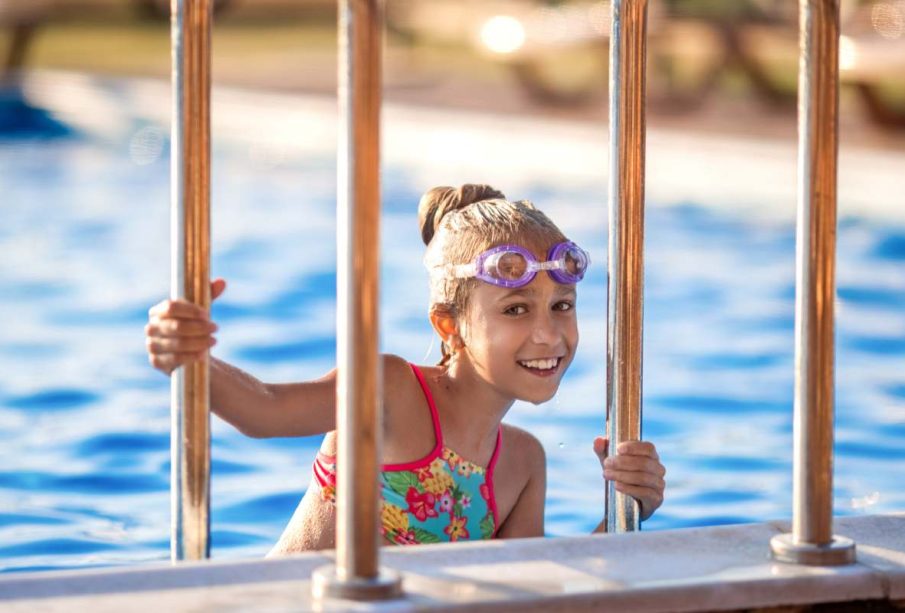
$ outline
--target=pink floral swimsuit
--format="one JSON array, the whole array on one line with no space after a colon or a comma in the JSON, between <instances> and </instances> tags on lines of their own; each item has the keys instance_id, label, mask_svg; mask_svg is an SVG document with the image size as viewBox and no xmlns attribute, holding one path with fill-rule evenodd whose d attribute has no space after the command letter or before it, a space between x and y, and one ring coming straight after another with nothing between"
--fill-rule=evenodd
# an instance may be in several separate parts
<instances>
[{"instance_id":1,"label":"pink floral swimsuit","mask_svg":"<svg viewBox=\"0 0 905 613\"><path fill-rule=\"evenodd\" d=\"M436 441L435 447L425 458L409 463L383 465L380 477L382 498L381 519L381 533L388 542L403 545L493 538L499 526L493 488L493 471L501 446L501 429L497 435L496 445L489 465L485 468L464 459L444 445L436 405L421 371L413 363L411 367L420 384L430 409ZM314 478L320 487L322 498L335 504L336 470L335 458L319 452L314 463Z\"/></svg>"}]
</instances>

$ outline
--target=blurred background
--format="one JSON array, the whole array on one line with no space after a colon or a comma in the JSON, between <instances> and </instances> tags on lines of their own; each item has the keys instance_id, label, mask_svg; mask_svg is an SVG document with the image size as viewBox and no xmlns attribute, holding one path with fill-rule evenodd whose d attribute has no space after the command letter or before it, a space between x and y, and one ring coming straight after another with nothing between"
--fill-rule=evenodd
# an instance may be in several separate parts
<instances>
[{"instance_id":1,"label":"blurred background","mask_svg":"<svg viewBox=\"0 0 905 613\"><path fill-rule=\"evenodd\" d=\"M596 0L387 0L386 98L425 105L586 118L605 118L609 4ZM651 0L649 30L649 108L652 125L677 125L724 131L789 135L794 122L797 69L797 3L785 0ZM6 79L23 69L62 69L104 74L169 78L169 0L0 0L0 46ZM331 93L335 86L335 2L324 0L217 0L214 45L214 81L219 84L262 89ZM841 80L843 140L897 146L905 123L905 4L902 0L842 0Z\"/></svg>"},{"instance_id":2,"label":"blurred background","mask_svg":"<svg viewBox=\"0 0 905 613\"><path fill-rule=\"evenodd\" d=\"M149 308L168 295L170 283L170 32L167 0L0 0L0 555L0 573L167 560L169 549L169 379L149 366L143 336ZM783 519L790 516L795 279L797 3L792 0L650 0L645 240L644 437L655 442L670 476L665 502L645 530ZM506 418L539 436L548 457L547 533L555 536L587 533L600 521L604 492L590 440L604 429L606 331L608 2L597 0L388 0L382 145L381 349L426 364L440 359L427 317L427 278L415 213L419 196L430 186L487 181L511 197L533 200L592 255L593 264L579 291L581 346L556 398L540 406L517 402ZM335 366L336 4L326 0L218 0L213 38L211 274L228 279L228 289L211 309L220 330L213 354L270 383L316 378ZM905 456L905 0L842 0L837 317L837 414L834 511L840 515L905 510L902 468ZM254 440L212 419L212 540L214 557L263 556L275 542L309 483L318 438Z\"/></svg>"}]
</instances>

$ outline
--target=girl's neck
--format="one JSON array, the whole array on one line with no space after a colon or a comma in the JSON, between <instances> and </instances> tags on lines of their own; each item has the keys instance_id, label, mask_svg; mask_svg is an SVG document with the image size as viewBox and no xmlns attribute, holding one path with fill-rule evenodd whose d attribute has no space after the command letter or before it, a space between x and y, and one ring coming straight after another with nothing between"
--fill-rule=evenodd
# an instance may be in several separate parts
<instances>
[{"instance_id":1,"label":"girl's neck","mask_svg":"<svg viewBox=\"0 0 905 613\"><path fill-rule=\"evenodd\" d=\"M440 373L438 381L449 401L443 405L455 409L442 412L445 431L455 436L455 441L473 443L473 449L460 449L463 453L470 451L480 454L495 446L498 429L503 418L514 402L513 398L500 393L481 378L467 359L454 359L445 370Z\"/></svg>"}]
</instances>

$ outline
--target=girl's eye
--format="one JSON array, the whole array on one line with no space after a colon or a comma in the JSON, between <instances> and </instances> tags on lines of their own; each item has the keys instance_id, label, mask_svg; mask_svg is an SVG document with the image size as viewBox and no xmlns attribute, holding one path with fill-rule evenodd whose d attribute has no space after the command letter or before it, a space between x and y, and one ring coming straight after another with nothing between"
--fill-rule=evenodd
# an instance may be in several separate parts
<instances>
[{"instance_id":1,"label":"girl's eye","mask_svg":"<svg viewBox=\"0 0 905 613\"><path fill-rule=\"evenodd\" d=\"M511 315L521 315L526 313L527 309L524 305L516 304L517 305L512 305L508 307L504 310L504 314Z\"/></svg>"},{"instance_id":2,"label":"girl's eye","mask_svg":"<svg viewBox=\"0 0 905 613\"><path fill-rule=\"evenodd\" d=\"M553 307L555 311L571 311L574 307L574 303L567 301L561 301L557 303Z\"/></svg>"}]
</instances>

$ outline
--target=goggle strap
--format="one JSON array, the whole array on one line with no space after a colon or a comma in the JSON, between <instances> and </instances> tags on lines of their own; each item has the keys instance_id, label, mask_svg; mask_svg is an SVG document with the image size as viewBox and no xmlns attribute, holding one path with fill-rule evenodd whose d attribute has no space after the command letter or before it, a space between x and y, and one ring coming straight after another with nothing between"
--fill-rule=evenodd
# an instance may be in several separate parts
<instances>
[{"instance_id":1,"label":"goggle strap","mask_svg":"<svg viewBox=\"0 0 905 613\"><path fill-rule=\"evenodd\" d=\"M469 264L450 265L448 269L454 278L469 278L477 275L477 269L475 263L467 263Z\"/></svg>"}]
</instances>

